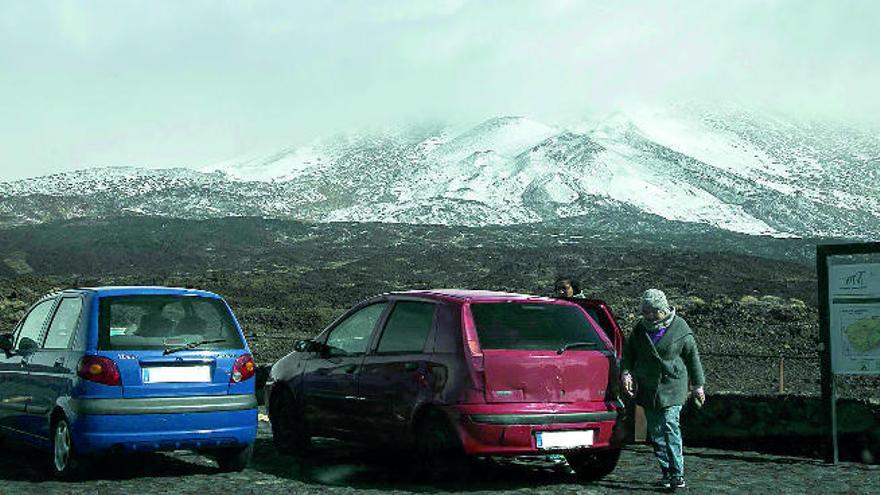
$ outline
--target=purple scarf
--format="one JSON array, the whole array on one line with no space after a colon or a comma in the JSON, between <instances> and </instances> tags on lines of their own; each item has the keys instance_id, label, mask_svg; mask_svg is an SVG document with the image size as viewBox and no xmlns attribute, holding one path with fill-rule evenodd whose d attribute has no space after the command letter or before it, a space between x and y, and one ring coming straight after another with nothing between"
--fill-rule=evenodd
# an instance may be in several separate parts
<instances>
[{"instance_id":1,"label":"purple scarf","mask_svg":"<svg viewBox=\"0 0 880 495\"><path fill-rule=\"evenodd\" d=\"M648 333L648 335L655 347L659 341L663 336L667 332L668 326L664 327L660 327L655 333Z\"/></svg>"}]
</instances>

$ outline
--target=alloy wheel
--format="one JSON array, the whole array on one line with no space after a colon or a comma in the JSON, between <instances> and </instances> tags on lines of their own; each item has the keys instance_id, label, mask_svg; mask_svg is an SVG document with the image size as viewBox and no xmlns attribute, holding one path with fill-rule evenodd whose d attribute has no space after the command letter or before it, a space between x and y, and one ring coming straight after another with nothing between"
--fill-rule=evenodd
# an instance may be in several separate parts
<instances>
[{"instance_id":1,"label":"alloy wheel","mask_svg":"<svg viewBox=\"0 0 880 495\"><path fill-rule=\"evenodd\" d=\"M70 460L71 444L70 432L66 421L62 420L57 423L55 428L54 443L54 464L56 471L60 473L64 472L67 468Z\"/></svg>"}]
</instances>

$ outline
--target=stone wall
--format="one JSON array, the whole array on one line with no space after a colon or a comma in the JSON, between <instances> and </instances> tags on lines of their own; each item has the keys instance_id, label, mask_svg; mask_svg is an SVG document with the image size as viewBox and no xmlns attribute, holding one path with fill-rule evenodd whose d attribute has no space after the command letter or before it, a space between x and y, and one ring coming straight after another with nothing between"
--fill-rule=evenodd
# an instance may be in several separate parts
<instances>
[{"instance_id":1,"label":"stone wall","mask_svg":"<svg viewBox=\"0 0 880 495\"><path fill-rule=\"evenodd\" d=\"M791 395L755 396L728 393L711 395L702 409L690 404L682 412L682 427L687 445L753 450L782 454L824 457L830 441L830 429L826 423L824 407L820 397ZM840 399L837 405L837 417L840 459L876 463L880 457L880 399Z\"/></svg>"}]
</instances>

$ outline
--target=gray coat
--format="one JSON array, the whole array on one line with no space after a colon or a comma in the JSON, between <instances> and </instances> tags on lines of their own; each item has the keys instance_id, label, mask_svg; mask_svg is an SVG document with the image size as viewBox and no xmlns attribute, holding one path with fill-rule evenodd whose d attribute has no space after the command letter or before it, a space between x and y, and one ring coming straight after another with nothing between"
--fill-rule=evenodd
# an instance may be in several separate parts
<instances>
[{"instance_id":1,"label":"gray coat","mask_svg":"<svg viewBox=\"0 0 880 495\"><path fill-rule=\"evenodd\" d=\"M675 405L682 405L687 401L689 383L695 387L705 384L704 374L693 333L684 319L676 315L665 333L654 347L642 320L635 326L623 349L622 368L632 374L637 386L636 403L644 407L653 408L663 408Z\"/></svg>"}]
</instances>

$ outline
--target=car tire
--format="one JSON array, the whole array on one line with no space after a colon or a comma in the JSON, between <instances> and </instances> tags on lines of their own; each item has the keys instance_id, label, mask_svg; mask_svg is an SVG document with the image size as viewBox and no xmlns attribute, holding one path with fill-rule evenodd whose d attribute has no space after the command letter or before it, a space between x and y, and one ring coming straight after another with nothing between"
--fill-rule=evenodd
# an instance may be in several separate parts
<instances>
[{"instance_id":1,"label":"car tire","mask_svg":"<svg viewBox=\"0 0 880 495\"><path fill-rule=\"evenodd\" d=\"M298 455L308 448L311 442L311 437L305 422L303 406L288 389L279 386L271 395L269 409L270 422L272 429L274 446L278 452L287 455Z\"/></svg>"},{"instance_id":2,"label":"car tire","mask_svg":"<svg viewBox=\"0 0 880 495\"><path fill-rule=\"evenodd\" d=\"M220 472L239 472L245 469L252 459L254 451L254 444L250 444L244 447L228 448L215 452L214 457L217 463Z\"/></svg>"},{"instance_id":3,"label":"car tire","mask_svg":"<svg viewBox=\"0 0 880 495\"><path fill-rule=\"evenodd\" d=\"M457 433L449 422L445 415L438 411L432 411L419 420L415 428L415 473L418 477L435 482L458 482L465 481L470 477L472 469L471 459L466 456Z\"/></svg>"},{"instance_id":4,"label":"car tire","mask_svg":"<svg viewBox=\"0 0 880 495\"><path fill-rule=\"evenodd\" d=\"M61 417L52 426L50 468L54 478L65 480L69 480L78 478L85 474L86 468L84 460L77 454L73 441L69 423L66 418Z\"/></svg>"},{"instance_id":5,"label":"car tire","mask_svg":"<svg viewBox=\"0 0 880 495\"><path fill-rule=\"evenodd\" d=\"M569 454L566 454L566 459L581 481L596 481L602 479L613 471L616 467L621 454L621 449L607 449L593 452L588 451Z\"/></svg>"}]
</instances>

